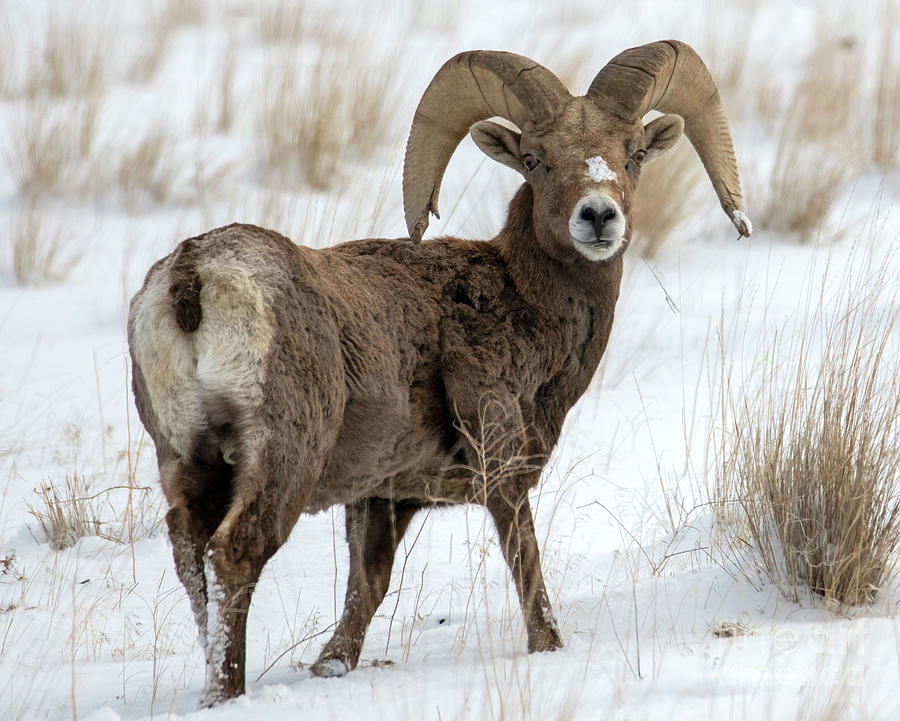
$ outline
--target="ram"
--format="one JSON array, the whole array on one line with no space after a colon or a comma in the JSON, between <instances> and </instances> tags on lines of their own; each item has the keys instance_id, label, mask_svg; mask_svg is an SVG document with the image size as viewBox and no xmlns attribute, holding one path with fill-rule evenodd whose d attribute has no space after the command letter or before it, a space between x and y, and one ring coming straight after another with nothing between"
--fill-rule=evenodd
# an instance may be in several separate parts
<instances>
[{"instance_id":1,"label":"ram","mask_svg":"<svg viewBox=\"0 0 900 721\"><path fill-rule=\"evenodd\" d=\"M205 702L211 704L244 693L246 622L252 591L265 564L289 536L299 516L344 503L350 567L343 616L311 670L321 676L344 674L357 665L367 627L386 592L398 543L416 511L434 504L482 503L494 520L524 615L529 651L552 651L563 644L544 585L528 496L557 441L566 413L586 390L608 342L631 228L630 208L642 166L669 149L685 131L704 164L722 206L742 236L750 235L730 133L713 79L695 51L678 41L661 41L624 51L600 70L584 97L573 97L550 71L525 57L502 52L468 51L448 60L429 84L415 112L405 159L402 195L410 238L357 240L318 251L298 246L271 230L235 224L189 239L153 266L131 304L128 329L137 409L155 444L177 572L188 593L207 659ZM510 204L504 227L488 242L442 237L421 243L448 161L466 132L488 156L518 171L525 179ZM641 124L649 109L670 113ZM505 117L517 130L493 121Z\"/></svg>"}]
</instances>

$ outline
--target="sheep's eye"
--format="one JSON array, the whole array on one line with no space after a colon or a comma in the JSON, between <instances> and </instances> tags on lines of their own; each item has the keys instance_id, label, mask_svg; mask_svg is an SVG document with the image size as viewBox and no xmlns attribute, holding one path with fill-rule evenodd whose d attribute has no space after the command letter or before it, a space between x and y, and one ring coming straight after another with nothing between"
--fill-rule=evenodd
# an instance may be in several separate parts
<instances>
[{"instance_id":1,"label":"sheep's eye","mask_svg":"<svg viewBox=\"0 0 900 721\"><path fill-rule=\"evenodd\" d=\"M642 163L646 155L647 151L644 149L637 149L632 156L632 159L638 164Z\"/></svg>"},{"instance_id":2,"label":"sheep's eye","mask_svg":"<svg viewBox=\"0 0 900 721\"><path fill-rule=\"evenodd\" d=\"M531 154L525 154L523 157L523 163L527 169L530 171L534 170L537 166L541 164L541 160Z\"/></svg>"}]
</instances>

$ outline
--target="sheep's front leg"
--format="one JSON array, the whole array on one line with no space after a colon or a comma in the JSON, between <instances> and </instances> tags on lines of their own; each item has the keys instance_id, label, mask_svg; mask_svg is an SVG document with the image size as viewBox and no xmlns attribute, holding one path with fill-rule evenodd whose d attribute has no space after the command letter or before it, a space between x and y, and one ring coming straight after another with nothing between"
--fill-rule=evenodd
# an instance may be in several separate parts
<instances>
[{"instance_id":1,"label":"sheep's front leg","mask_svg":"<svg viewBox=\"0 0 900 721\"><path fill-rule=\"evenodd\" d=\"M530 423L534 415L533 408L522 406L517 397L502 389L483 390L461 382L448 382L444 379L455 405L461 434L467 442L470 465L476 472L473 484L473 501L483 504L491 514L498 531L502 550L515 582L526 626L529 652L555 650L563 645L551 607L541 571L539 551L528 496L528 490L537 483L547 455L540 438Z\"/></svg>"},{"instance_id":2,"label":"sheep's front leg","mask_svg":"<svg viewBox=\"0 0 900 721\"><path fill-rule=\"evenodd\" d=\"M335 633L325 646L311 669L314 675L326 677L343 675L356 667L367 629L387 590L396 549L412 518L419 506L407 503L395 503L386 499L366 498L346 506L346 524L350 566L344 610Z\"/></svg>"},{"instance_id":3,"label":"sheep's front leg","mask_svg":"<svg viewBox=\"0 0 900 721\"><path fill-rule=\"evenodd\" d=\"M537 542L527 493L516 501L508 500L501 492L488 497L486 505L493 518L499 533L501 547L515 582L526 626L529 652L551 651L562 647L562 642L543 579Z\"/></svg>"}]
</instances>

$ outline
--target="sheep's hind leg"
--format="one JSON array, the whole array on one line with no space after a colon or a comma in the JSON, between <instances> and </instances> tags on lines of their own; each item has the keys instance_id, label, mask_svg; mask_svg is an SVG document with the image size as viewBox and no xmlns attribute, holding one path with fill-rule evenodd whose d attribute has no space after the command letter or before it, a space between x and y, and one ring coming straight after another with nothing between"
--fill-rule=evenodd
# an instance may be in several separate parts
<instances>
[{"instance_id":1,"label":"sheep's hind leg","mask_svg":"<svg viewBox=\"0 0 900 721\"><path fill-rule=\"evenodd\" d=\"M516 585L527 631L529 652L551 651L562 647L562 642L556 621L554 617L543 579L540 563L539 549L535 535L530 505L526 493L514 504L505 498L502 493L496 493L486 498L486 505L494 520L500 536L500 544Z\"/></svg>"},{"instance_id":2,"label":"sheep's hind leg","mask_svg":"<svg viewBox=\"0 0 900 721\"><path fill-rule=\"evenodd\" d=\"M419 505L404 503L395 503L384 499L366 498L346 506L346 523L350 562L350 569L343 613L335 633L325 646L311 669L313 674L324 677L340 676L355 668L358 662L366 631L387 590L396 549Z\"/></svg>"},{"instance_id":3,"label":"sheep's hind leg","mask_svg":"<svg viewBox=\"0 0 900 721\"><path fill-rule=\"evenodd\" d=\"M227 509L226 497L231 484L231 469L222 465L202 466L179 460L161 464L161 475L167 488L173 489L170 499L172 504L165 517L172 546L177 575L186 589L196 622L201 645L205 648L207 637L207 587L204 567L203 552L212 534L223 518ZM183 493L186 488L207 490L213 488L214 492L191 498Z\"/></svg>"},{"instance_id":4,"label":"sheep's hind leg","mask_svg":"<svg viewBox=\"0 0 900 721\"><path fill-rule=\"evenodd\" d=\"M206 650L206 686L204 704L210 706L245 693L246 634L247 619L253 590L265 564L280 546L285 536L277 531L279 519L272 505L278 503L278 496L267 492L261 485L246 483L247 494L238 492L224 519L210 539L204 553L204 565L207 587L208 636Z\"/></svg>"},{"instance_id":5,"label":"sheep's hind leg","mask_svg":"<svg viewBox=\"0 0 900 721\"><path fill-rule=\"evenodd\" d=\"M165 516L172 545L177 575L185 588L191 605L198 631L201 646L205 648L207 639L207 591L206 580L203 564L203 550L209 539L209 533L203 535L185 504L180 504L171 508Z\"/></svg>"}]
</instances>

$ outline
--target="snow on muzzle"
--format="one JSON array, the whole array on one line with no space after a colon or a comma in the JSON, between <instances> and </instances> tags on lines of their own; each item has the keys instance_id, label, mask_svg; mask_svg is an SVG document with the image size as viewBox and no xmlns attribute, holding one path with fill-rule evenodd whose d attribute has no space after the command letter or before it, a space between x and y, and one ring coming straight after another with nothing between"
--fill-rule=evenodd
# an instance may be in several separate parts
<instances>
[{"instance_id":1,"label":"snow on muzzle","mask_svg":"<svg viewBox=\"0 0 900 721\"><path fill-rule=\"evenodd\" d=\"M605 193L592 193L583 197L576 205L569 219L569 232L576 249L592 261L604 260L616 254L624 242L624 234L626 226L625 218L618 203Z\"/></svg>"}]
</instances>

